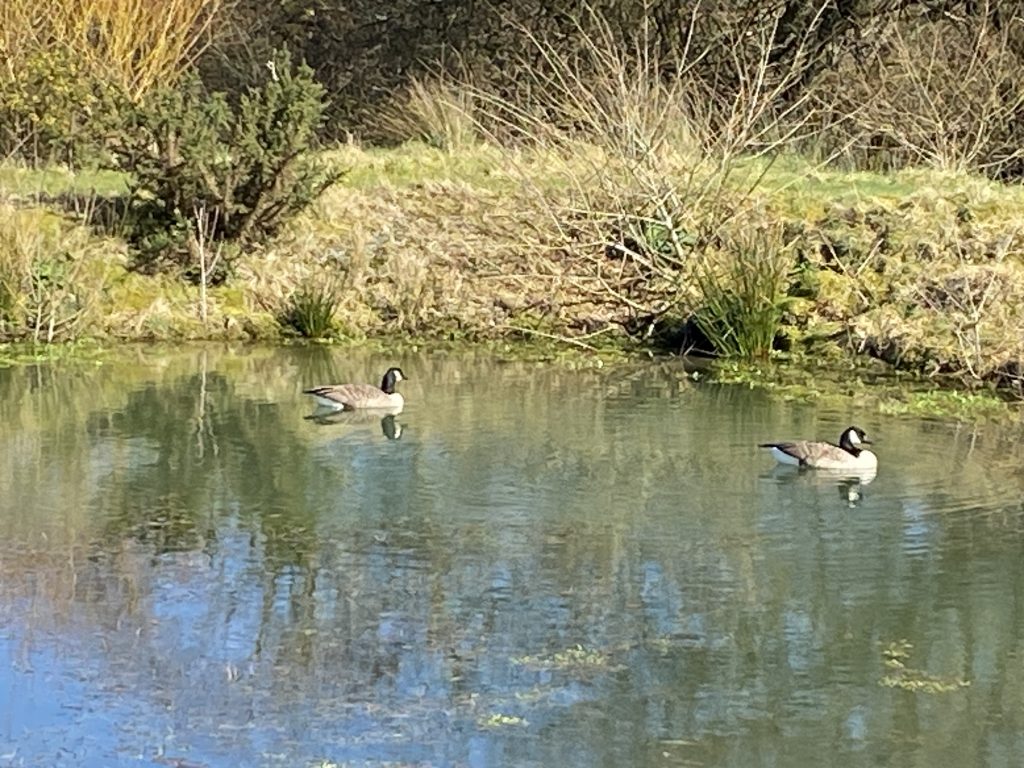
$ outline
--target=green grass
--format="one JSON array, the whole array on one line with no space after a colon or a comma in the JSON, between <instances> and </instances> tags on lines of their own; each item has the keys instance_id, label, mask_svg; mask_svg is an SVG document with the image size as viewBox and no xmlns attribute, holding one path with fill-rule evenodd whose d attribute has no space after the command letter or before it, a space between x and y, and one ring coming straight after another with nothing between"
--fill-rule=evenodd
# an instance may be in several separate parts
<instances>
[{"instance_id":1,"label":"green grass","mask_svg":"<svg viewBox=\"0 0 1024 768\"><path fill-rule=\"evenodd\" d=\"M0 190L14 196L44 195L53 196L66 193L84 195L113 196L126 192L126 177L122 174L112 171L81 171L73 172L63 168L33 169L10 165L0 165Z\"/></svg>"},{"instance_id":2,"label":"green grass","mask_svg":"<svg viewBox=\"0 0 1024 768\"><path fill-rule=\"evenodd\" d=\"M826 167L794 155L783 155L773 159L759 158L738 162L731 181L739 189L745 189L755 183L766 198L788 214L819 213L831 205L855 206L861 204L894 205L916 198L939 195L945 196L960 195L968 199L979 210L991 213L998 213L1008 208L1024 208L1024 187L1005 185L982 177L938 171L925 168L908 168L892 173L879 173L867 171L851 171Z\"/></svg>"},{"instance_id":3,"label":"green grass","mask_svg":"<svg viewBox=\"0 0 1024 768\"><path fill-rule=\"evenodd\" d=\"M731 181L740 190L756 183L764 196L786 209L798 212L831 204L854 204L866 201L897 202L934 190L947 194L961 191L971 196L983 210L998 210L1008 205L1024 207L1024 188L1002 185L982 178L936 172L925 169L910 169L891 174L835 170L822 167L793 154L769 160L761 158L737 162ZM568 188L568 181L557 164L546 158L502 150L482 143L454 153L416 141L389 148L344 145L324 152L323 156L333 167L347 170L339 185L356 190L370 190L382 186L403 188L435 182L459 182L484 189L503 191L520 184L523 176L547 188ZM0 166L0 190L14 196L69 193L111 196L126 192L126 176L113 171L71 171L59 167L36 169L10 164Z\"/></svg>"}]
</instances>

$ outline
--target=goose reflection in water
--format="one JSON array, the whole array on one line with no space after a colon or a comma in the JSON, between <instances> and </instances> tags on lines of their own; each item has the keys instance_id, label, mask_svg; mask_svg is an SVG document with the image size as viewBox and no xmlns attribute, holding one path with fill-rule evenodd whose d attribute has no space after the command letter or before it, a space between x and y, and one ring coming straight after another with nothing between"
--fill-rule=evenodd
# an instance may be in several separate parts
<instances>
[{"instance_id":1,"label":"goose reflection in water","mask_svg":"<svg viewBox=\"0 0 1024 768\"><path fill-rule=\"evenodd\" d=\"M395 419L402 409L370 409L346 411L342 411L325 408L319 408L304 418L323 426L347 425L351 427L365 426L379 422L383 436L389 440L399 440L403 432L403 425Z\"/></svg>"},{"instance_id":2,"label":"goose reflection in water","mask_svg":"<svg viewBox=\"0 0 1024 768\"><path fill-rule=\"evenodd\" d=\"M855 470L845 469L818 469L811 471L805 471L798 467L780 464L761 476L780 484L798 484L822 488L833 486L837 489L840 500L850 508L858 506L862 501L864 487L870 484L877 475L877 469L873 468Z\"/></svg>"}]
</instances>

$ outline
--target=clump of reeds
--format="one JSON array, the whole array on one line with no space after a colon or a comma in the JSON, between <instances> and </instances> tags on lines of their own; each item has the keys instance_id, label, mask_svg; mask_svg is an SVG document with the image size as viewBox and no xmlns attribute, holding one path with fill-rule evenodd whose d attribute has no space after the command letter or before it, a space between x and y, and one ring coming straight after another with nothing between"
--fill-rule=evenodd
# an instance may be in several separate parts
<instances>
[{"instance_id":1,"label":"clump of reeds","mask_svg":"<svg viewBox=\"0 0 1024 768\"><path fill-rule=\"evenodd\" d=\"M786 293L786 282L792 263L791 254L776 231L757 229L727 237L716 249L710 249L696 260L694 274L703 302L694 315L694 320L719 356L749 360L767 357L772 350L783 312Z\"/></svg>"},{"instance_id":2,"label":"clump of reeds","mask_svg":"<svg viewBox=\"0 0 1024 768\"><path fill-rule=\"evenodd\" d=\"M336 331L336 318L340 302L339 290L329 281L309 281L295 292L287 299L285 308L282 314L282 323L304 337L310 339L324 339L332 337Z\"/></svg>"}]
</instances>

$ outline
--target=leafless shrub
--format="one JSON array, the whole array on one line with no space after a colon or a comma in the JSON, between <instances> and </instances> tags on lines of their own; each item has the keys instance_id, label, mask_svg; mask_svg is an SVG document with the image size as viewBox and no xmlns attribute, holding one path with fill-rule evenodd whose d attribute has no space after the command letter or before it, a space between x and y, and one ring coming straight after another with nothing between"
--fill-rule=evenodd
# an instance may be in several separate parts
<instances>
[{"instance_id":1,"label":"leafless shrub","mask_svg":"<svg viewBox=\"0 0 1024 768\"><path fill-rule=\"evenodd\" d=\"M912 24L891 23L877 33L881 41L863 65L849 60L832 77L843 82L836 95L836 106L871 142L870 150L894 154L898 164L920 164L955 172L983 172L996 177L1020 164L1024 153L1024 127L1024 89L1020 84L1021 59L1014 46L1014 37L1021 35L1024 20L1013 16L997 26L989 12L963 18L918 19Z\"/></svg>"}]
</instances>

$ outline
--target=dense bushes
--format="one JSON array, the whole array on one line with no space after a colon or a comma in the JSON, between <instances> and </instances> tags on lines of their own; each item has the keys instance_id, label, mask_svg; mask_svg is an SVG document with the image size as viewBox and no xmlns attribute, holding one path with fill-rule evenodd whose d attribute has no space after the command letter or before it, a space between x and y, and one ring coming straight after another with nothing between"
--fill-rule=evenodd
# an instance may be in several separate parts
<instances>
[{"instance_id":1,"label":"dense bushes","mask_svg":"<svg viewBox=\"0 0 1024 768\"><path fill-rule=\"evenodd\" d=\"M156 84L171 85L194 62L207 89L236 94L260 85L273 50L286 49L310 67L329 101L320 136L335 140L353 134L371 140L395 140L394 122L381 119L423 79L441 74L479 86L524 109L543 96L535 86L554 74L543 51L547 44L567 54L586 48L597 27L610 32L610 46L663 62L658 76L670 80L682 74L702 84L703 112L711 128L723 128L737 100L745 98L754 71L773 94L771 112L798 120L801 131L788 134L796 148L868 168L954 161L1001 177L1016 177L1024 168L1016 148L1024 145L1024 112L1015 74L1024 62L1024 29L1020 0L770 0L652 0L646 3L606 0L582 6L577 1L397 0L384 6L372 0L276 0L236 0L225 13L220 0L49 1L42 28L31 0L11 0L0 5L0 56L8 65L0 74L0 155L80 160L73 137L104 135L104 102L96 87L113 87L135 103Z\"/></svg>"},{"instance_id":2,"label":"dense bushes","mask_svg":"<svg viewBox=\"0 0 1024 768\"><path fill-rule=\"evenodd\" d=\"M75 165L92 161L113 127L120 98L136 102L154 86L170 86L187 70L208 41L208 32L222 4L219 0L6 0L0 4L0 157L12 156L38 163L63 162Z\"/></svg>"},{"instance_id":3,"label":"dense bushes","mask_svg":"<svg viewBox=\"0 0 1024 768\"><path fill-rule=\"evenodd\" d=\"M370 140L395 138L379 116L418 79L442 73L484 87L525 108L537 94L536 81L552 74L543 52L546 43L567 55L586 48L597 27L608 27L616 51L638 51L637 43L665 65L660 75L671 80L683 67L715 97L703 109L709 120L721 119L751 86L747 73L761 71L766 88L777 86L772 111L801 121L799 148L826 157L840 156L860 167L896 166L937 160L932 148L901 141L905 131L917 136L928 130L944 136L939 163L951 155L969 156L971 166L993 174L1013 175L1021 171L1012 148L1024 145L1024 128L1014 76L1024 62L1024 29L1020 0L702 0L600 1L582 5L575 0L489 2L477 0L395 0L384 8L374 0L282 2L239 0L213 55L203 58L204 75L236 82L252 75L270 46L285 45L312 67L332 99L327 135L339 139L351 131ZM960 112L989 122L979 143L975 127L943 119L961 95L967 99ZM905 108L907 104L923 105L929 109Z\"/></svg>"}]
</instances>

